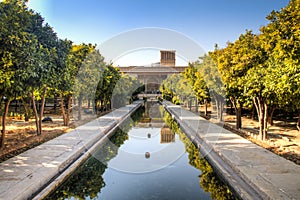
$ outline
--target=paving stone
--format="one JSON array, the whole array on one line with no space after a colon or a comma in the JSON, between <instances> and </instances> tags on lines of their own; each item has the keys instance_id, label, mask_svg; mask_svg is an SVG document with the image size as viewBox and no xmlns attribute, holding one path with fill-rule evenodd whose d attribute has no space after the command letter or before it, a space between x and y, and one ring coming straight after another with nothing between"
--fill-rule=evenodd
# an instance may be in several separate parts
<instances>
[{"instance_id":1,"label":"paving stone","mask_svg":"<svg viewBox=\"0 0 300 200\"><path fill-rule=\"evenodd\" d=\"M102 137L104 137L106 132L107 132L115 126L131 112L141 105L143 101L139 101L133 103L133 104L116 110L104 116L98 118L88 123L78 127L74 130L38 146L10 159L0 163L0 200L17 199L27 199L37 192L48 183L71 163L75 161L80 155L86 151Z\"/></svg>"}]
</instances>

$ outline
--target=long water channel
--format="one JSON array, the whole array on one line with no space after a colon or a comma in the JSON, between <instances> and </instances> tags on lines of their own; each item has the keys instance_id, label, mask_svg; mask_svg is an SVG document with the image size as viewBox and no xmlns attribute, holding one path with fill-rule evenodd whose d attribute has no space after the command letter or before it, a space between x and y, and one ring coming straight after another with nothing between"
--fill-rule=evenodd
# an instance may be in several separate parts
<instances>
[{"instance_id":1,"label":"long water channel","mask_svg":"<svg viewBox=\"0 0 300 200\"><path fill-rule=\"evenodd\" d=\"M181 130L168 113L156 102L149 102L137 111L102 145L55 191L47 199L89 199L128 200L143 199L147 200L158 199L186 199L190 200L197 199L236 199L228 188L218 177L206 160L199 155L198 150L195 146Z\"/></svg>"}]
</instances>

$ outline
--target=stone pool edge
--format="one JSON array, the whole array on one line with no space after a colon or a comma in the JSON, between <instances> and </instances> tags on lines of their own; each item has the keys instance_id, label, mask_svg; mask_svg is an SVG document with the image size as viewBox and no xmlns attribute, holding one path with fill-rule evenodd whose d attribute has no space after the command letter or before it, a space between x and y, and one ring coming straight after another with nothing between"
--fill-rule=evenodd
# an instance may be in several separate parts
<instances>
[{"instance_id":1,"label":"stone pool edge","mask_svg":"<svg viewBox=\"0 0 300 200\"><path fill-rule=\"evenodd\" d=\"M172 118L176 120L180 127L199 149L200 153L204 156L220 176L240 199L300 199L300 166L299 166L272 153L229 131L208 121L181 107L163 100L162 104L167 111L171 114Z\"/></svg>"},{"instance_id":2,"label":"stone pool edge","mask_svg":"<svg viewBox=\"0 0 300 200\"><path fill-rule=\"evenodd\" d=\"M119 125L123 122L145 102L140 100L132 103L132 104L119 108L84 125L78 127L73 131L62 135L25 152L17 156L0 163L0 199L41 199L46 197L49 193L69 176L83 161L87 159L90 154L96 147L107 139Z\"/></svg>"}]
</instances>

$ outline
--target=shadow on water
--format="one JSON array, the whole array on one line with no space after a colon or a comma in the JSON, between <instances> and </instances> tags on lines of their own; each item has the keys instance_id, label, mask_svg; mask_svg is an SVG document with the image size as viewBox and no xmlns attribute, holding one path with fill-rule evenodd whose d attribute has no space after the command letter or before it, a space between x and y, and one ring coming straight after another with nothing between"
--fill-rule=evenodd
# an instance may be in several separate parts
<instances>
[{"instance_id":1,"label":"shadow on water","mask_svg":"<svg viewBox=\"0 0 300 200\"><path fill-rule=\"evenodd\" d=\"M164 123L174 132L178 135L180 141L182 142L188 157L186 162L196 170L195 178L195 183L196 187L192 190L197 190L197 188L206 192L201 199L216 199L221 200L236 199L228 188L217 176L207 161L199 154L198 150L185 134L181 131L178 125L167 112L162 109L164 108L160 106L160 110L154 111L149 116L149 111L146 104L146 112L144 107L135 112L127 122L123 123L122 128L117 130L115 134L108 140L113 143L113 148L110 144L102 145L92 155L101 155L101 163L96 156L92 156L86 161L55 191L46 199L99 199L101 195L109 187L109 183L106 183L104 179L105 175L109 169L105 163L107 163L117 156L120 145L121 147L128 139L129 131L140 122L148 123L150 117L154 118L158 112L163 116ZM125 180L126 186L132 184L132 179L138 179L142 182L146 180L151 182L152 180L153 191L159 188L153 181L163 177L167 174L180 177L178 173L184 173L182 169L180 169L173 174L169 171L171 170L167 168L155 172L144 175L133 175L128 179ZM175 188L175 190L178 194L171 193L170 196L166 196L170 191L171 185L169 187L161 186L165 192L165 195L152 194L150 189L147 193L143 188L138 191L127 191L132 193L131 198L133 193L140 194L139 191L144 191L144 198L140 195L134 196L134 199L168 199L169 197L173 199L182 199L181 196L185 195L186 199L190 199L188 194L179 194L183 192L179 188ZM178 180L185 184L191 182L191 180ZM199 186L197 186L197 172L199 175ZM112 193L123 193L120 191L109 191ZM119 194L119 197L125 197L127 194ZM164 185L164 181L162 179L160 184ZM172 183L174 187L176 187L176 183ZM127 173L123 178L128 176ZM169 180L173 180L171 176Z\"/></svg>"}]
</instances>

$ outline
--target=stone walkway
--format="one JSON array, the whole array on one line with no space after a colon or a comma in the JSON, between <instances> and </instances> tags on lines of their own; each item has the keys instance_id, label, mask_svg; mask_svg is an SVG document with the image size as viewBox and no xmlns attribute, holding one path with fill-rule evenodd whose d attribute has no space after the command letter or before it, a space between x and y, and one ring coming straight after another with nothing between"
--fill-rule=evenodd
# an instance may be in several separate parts
<instances>
[{"instance_id":1,"label":"stone walkway","mask_svg":"<svg viewBox=\"0 0 300 200\"><path fill-rule=\"evenodd\" d=\"M42 189L56 177L68 168L70 165L84 154L88 153L89 149L101 139L113 128L142 105L143 101L137 101L132 104L118 109L108 114L86 124L78 127L73 131L62 135L35 148L29 150L0 164L0 200L19 199L30 199Z\"/></svg>"},{"instance_id":2,"label":"stone walkway","mask_svg":"<svg viewBox=\"0 0 300 200\"><path fill-rule=\"evenodd\" d=\"M198 145L201 153L220 174L233 190L238 195L243 199L300 199L300 166L277 155L263 148L258 146L243 138L194 114L178 106L174 105L169 102L164 101L163 105L177 122L180 124L180 128Z\"/></svg>"}]
</instances>

